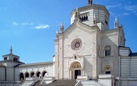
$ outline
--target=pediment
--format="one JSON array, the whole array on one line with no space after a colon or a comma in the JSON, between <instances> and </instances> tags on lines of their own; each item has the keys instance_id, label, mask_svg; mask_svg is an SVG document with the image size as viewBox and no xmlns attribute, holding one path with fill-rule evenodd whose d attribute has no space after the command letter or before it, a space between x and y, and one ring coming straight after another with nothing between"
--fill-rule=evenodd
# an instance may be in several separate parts
<instances>
[{"instance_id":1,"label":"pediment","mask_svg":"<svg viewBox=\"0 0 137 86\"><path fill-rule=\"evenodd\" d=\"M89 34L91 34L91 33L96 31L96 28L98 28L98 26L90 26L78 21L76 21L66 29L63 34L64 36L64 37L68 35L76 29L80 29L85 32Z\"/></svg>"}]
</instances>

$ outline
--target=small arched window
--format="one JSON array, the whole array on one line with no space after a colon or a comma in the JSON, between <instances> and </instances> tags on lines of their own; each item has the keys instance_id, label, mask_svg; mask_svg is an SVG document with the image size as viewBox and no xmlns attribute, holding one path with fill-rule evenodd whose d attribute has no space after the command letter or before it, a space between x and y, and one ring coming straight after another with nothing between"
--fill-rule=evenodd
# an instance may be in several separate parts
<instances>
[{"instance_id":1,"label":"small arched window","mask_svg":"<svg viewBox=\"0 0 137 86\"><path fill-rule=\"evenodd\" d=\"M82 16L80 18L81 21L87 21L88 20L88 16L86 15Z\"/></svg>"},{"instance_id":2,"label":"small arched window","mask_svg":"<svg viewBox=\"0 0 137 86\"><path fill-rule=\"evenodd\" d=\"M111 56L111 46L107 45L104 50L105 52L105 56Z\"/></svg>"}]
</instances>

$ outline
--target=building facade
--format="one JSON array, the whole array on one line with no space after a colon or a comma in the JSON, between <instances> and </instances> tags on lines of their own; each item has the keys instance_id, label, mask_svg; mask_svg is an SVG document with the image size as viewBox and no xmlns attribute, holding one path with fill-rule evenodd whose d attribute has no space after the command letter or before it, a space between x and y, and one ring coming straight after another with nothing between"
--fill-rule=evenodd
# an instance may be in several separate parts
<instances>
[{"instance_id":1,"label":"building facade","mask_svg":"<svg viewBox=\"0 0 137 86\"><path fill-rule=\"evenodd\" d=\"M117 17L114 22L114 27L113 29L109 29L109 17L110 15L108 11L105 6L100 5L92 4L92 0L88 0L88 5L86 6L75 9L72 11L70 16L71 20L71 24L65 31L62 23L60 26L60 32L56 32L55 45L55 55L52 62L47 62L28 64L19 61L19 56L13 54L12 52L12 48L11 47L10 54L4 55L3 56L3 61L0 62L0 86L21 86L19 85L26 86L34 86L34 83L41 79L45 81L45 84L50 83L55 79L57 80L62 79L66 80L72 79L76 79L80 81L78 83L77 81L77 86L87 86L84 82L91 84L97 84L97 86L136 86L137 82L137 53L133 53L130 49L130 48L125 46L125 37L122 24L120 26Z\"/></svg>"}]
</instances>

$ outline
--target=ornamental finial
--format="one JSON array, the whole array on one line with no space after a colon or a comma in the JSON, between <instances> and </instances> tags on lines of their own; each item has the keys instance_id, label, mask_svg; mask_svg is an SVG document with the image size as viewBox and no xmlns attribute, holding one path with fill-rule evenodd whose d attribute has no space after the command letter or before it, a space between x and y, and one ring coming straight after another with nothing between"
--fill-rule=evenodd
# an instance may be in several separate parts
<instances>
[{"instance_id":1,"label":"ornamental finial","mask_svg":"<svg viewBox=\"0 0 137 86\"><path fill-rule=\"evenodd\" d=\"M10 53L11 55L13 50L12 49L12 45L10 49Z\"/></svg>"},{"instance_id":2,"label":"ornamental finial","mask_svg":"<svg viewBox=\"0 0 137 86\"><path fill-rule=\"evenodd\" d=\"M93 0L92 2L92 0L88 0L88 5L92 5Z\"/></svg>"}]
</instances>

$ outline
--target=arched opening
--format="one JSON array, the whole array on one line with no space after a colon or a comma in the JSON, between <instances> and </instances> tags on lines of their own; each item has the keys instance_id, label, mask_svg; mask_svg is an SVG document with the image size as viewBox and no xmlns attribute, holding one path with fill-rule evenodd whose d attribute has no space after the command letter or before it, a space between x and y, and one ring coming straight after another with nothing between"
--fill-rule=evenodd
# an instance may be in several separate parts
<instances>
[{"instance_id":1,"label":"arched opening","mask_svg":"<svg viewBox=\"0 0 137 86\"><path fill-rule=\"evenodd\" d=\"M79 62L75 62L73 63L72 63L71 67L72 75L72 79L76 79L78 78L76 77L81 75L81 64Z\"/></svg>"},{"instance_id":2,"label":"arched opening","mask_svg":"<svg viewBox=\"0 0 137 86\"><path fill-rule=\"evenodd\" d=\"M41 72L40 74L39 70L36 74L37 77L40 77Z\"/></svg>"},{"instance_id":3,"label":"arched opening","mask_svg":"<svg viewBox=\"0 0 137 86\"><path fill-rule=\"evenodd\" d=\"M105 74L111 74L111 67L108 65L106 65L105 68Z\"/></svg>"},{"instance_id":4,"label":"arched opening","mask_svg":"<svg viewBox=\"0 0 137 86\"><path fill-rule=\"evenodd\" d=\"M111 56L111 46L108 45L104 48L105 52L105 56Z\"/></svg>"},{"instance_id":5,"label":"arched opening","mask_svg":"<svg viewBox=\"0 0 137 86\"><path fill-rule=\"evenodd\" d=\"M33 72L31 72L30 75L32 77L36 74Z\"/></svg>"},{"instance_id":6,"label":"arched opening","mask_svg":"<svg viewBox=\"0 0 137 86\"><path fill-rule=\"evenodd\" d=\"M20 81L22 81L24 80L24 75L25 74L21 73L19 75L20 79L19 77Z\"/></svg>"},{"instance_id":7,"label":"arched opening","mask_svg":"<svg viewBox=\"0 0 137 86\"><path fill-rule=\"evenodd\" d=\"M29 77L29 73L27 71L25 74L26 79L27 78Z\"/></svg>"},{"instance_id":8,"label":"arched opening","mask_svg":"<svg viewBox=\"0 0 137 86\"><path fill-rule=\"evenodd\" d=\"M45 71L42 72L42 77L47 76L47 72Z\"/></svg>"},{"instance_id":9,"label":"arched opening","mask_svg":"<svg viewBox=\"0 0 137 86\"><path fill-rule=\"evenodd\" d=\"M76 62L72 64L71 68L81 68L81 66L79 62Z\"/></svg>"}]
</instances>

